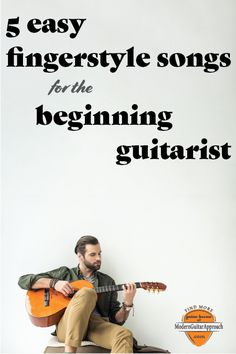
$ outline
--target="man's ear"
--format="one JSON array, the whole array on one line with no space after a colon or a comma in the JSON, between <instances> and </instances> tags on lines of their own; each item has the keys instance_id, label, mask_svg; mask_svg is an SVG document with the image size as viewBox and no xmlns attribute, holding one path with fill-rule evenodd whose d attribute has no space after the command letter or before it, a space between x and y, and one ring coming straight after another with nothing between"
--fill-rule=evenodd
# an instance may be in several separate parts
<instances>
[{"instance_id":1,"label":"man's ear","mask_svg":"<svg viewBox=\"0 0 236 354\"><path fill-rule=\"evenodd\" d=\"M78 252L77 255L79 259L80 261L82 257L83 257L81 253Z\"/></svg>"}]
</instances>

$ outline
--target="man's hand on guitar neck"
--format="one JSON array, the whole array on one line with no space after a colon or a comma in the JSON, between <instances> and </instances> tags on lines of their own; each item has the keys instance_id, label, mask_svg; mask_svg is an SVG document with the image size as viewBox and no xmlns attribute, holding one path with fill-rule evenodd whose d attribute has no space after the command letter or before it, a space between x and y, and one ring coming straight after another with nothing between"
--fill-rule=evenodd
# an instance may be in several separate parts
<instances>
[{"instance_id":1,"label":"man's hand on guitar neck","mask_svg":"<svg viewBox=\"0 0 236 354\"><path fill-rule=\"evenodd\" d=\"M133 304L133 300L135 296L136 292L136 287L135 283L128 283L123 286L123 300L126 306L130 305L132 306Z\"/></svg>"},{"instance_id":2,"label":"man's hand on guitar neck","mask_svg":"<svg viewBox=\"0 0 236 354\"><path fill-rule=\"evenodd\" d=\"M122 323L127 319L129 315L129 311L133 308L133 300L135 296L136 292L136 284L134 283L128 283L125 285L123 285L123 302L122 306L118 312L116 313L115 317L117 321L117 322Z\"/></svg>"}]
</instances>

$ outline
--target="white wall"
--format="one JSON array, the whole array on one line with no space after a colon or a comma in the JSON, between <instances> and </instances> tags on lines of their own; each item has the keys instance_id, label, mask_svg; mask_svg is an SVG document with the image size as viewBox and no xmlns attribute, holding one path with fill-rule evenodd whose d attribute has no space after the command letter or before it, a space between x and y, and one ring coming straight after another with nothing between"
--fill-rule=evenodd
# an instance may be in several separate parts
<instances>
[{"instance_id":1,"label":"white wall","mask_svg":"<svg viewBox=\"0 0 236 354\"><path fill-rule=\"evenodd\" d=\"M211 74L204 73L202 69L157 69L154 64L146 68L120 68L114 75L104 68L62 69L52 74L46 74L39 68L6 68L6 52L14 45L21 45L26 53L58 51L62 52L123 51L132 46L139 52L149 52L153 57L160 52L181 52L187 54L198 51L202 53L213 52L235 52L235 1L229 1L111 1L52 1L4 0L3 5L3 29L9 18L20 16L22 32L18 38L3 40L3 124L3 275L2 288L3 300L2 351L8 353L40 353L46 345L51 328L43 329L32 326L24 308L25 293L17 286L19 275L52 269L61 265L75 266L77 261L73 252L74 244L82 234L91 234L99 237L103 250L103 271L113 276L119 284L128 281L162 281L168 285L167 291L159 295L138 291L135 303L135 317L130 316L127 325L141 342L166 348L174 352L193 353L234 352L236 348L234 337L235 291L235 183L235 87L234 83L235 67L234 58L230 67ZM156 127L84 127L80 132L70 132L64 127L53 126L43 127L35 125L35 107L42 104L51 111L66 110L83 110L85 103L91 103L94 110L105 109L112 112L119 109L130 110L131 104L138 103L140 109L173 110L173 129L165 133L157 133ZM116 147L123 144L149 144L155 136L163 142L186 145L199 144L202 137L207 137L212 144L232 143L232 158L228 160L204 161L168 161L134 160L127 166L115 165ZM174 330L175 322L180 321L185 307L202 304L212 307L217 320L223 322L224 330L213 334L207 344L199 348L192 345L185 335ZM31 34L23 29L28 19L35 18L88 18L77 39L71 40L67 35ZM95 88L93 94L80 94L46 95L56 78L67 85L84 79Z\"/></svg>"}]
</instances>

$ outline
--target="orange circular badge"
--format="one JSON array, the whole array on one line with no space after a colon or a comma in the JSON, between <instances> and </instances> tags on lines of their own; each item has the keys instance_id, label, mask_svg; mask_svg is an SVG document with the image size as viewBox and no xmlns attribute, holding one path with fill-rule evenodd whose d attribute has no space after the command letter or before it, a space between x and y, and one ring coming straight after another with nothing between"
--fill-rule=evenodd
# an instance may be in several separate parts
<instances>
[{"instance_id":1,"label":"orange circular badge","mask_svg":"<svg viewBox=\"0 0 236 354\"><path fill-rule=\"evenodd\" d=\"M217 332L223 328L222 322L216 322L216 319L213 313L211 308L204 306L197 306L195 305L185 310L186 312L182 318L182 322L176 322L175 328L181 332L185 332L186 335L191 342L193 344L197 346L202 346L208 341L211 336L213 332Z\"/></svg>"}]
</instances>

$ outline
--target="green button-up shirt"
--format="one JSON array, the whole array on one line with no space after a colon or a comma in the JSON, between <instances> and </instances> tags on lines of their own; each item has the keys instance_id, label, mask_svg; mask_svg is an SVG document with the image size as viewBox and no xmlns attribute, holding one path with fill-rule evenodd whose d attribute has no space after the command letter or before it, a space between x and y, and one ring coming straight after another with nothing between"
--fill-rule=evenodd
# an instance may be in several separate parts
<instances>
[{"instance_id":1,"label":"green button-up shirt","mask_svg":"<svg viewBox=\"0 0 236 354\"><path fill-rule=\"evenodd\" d=\"M61 280L65 280L69 282L75 281L79 279L83 279L83 277L79 270L79 267L71 268L64 266L61 267L44 273L36 274L28 274L24 275L19 278L18 284L21 288L26 290L31 289L32 285L40 278L55 278ZM108 317L111 322L117 323L115 316L117 312L121 307L120 303L117 299L117 291L113 291L99 294L97 302L97 308L100 314L104 317ZM98 286L115 285L114 280L109 276L97 270Z\"/></svg>"}]
</instances>

